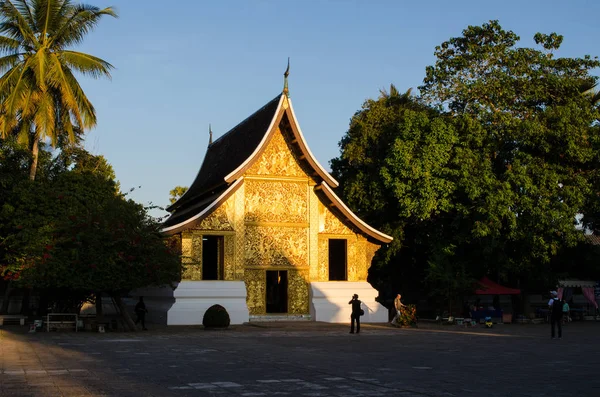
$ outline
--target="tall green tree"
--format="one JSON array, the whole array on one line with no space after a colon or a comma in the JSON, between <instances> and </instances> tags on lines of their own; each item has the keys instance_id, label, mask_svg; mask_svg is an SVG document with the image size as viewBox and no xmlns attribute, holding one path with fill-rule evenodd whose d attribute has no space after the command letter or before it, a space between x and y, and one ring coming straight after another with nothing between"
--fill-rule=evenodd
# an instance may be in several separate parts
<instances>
[{"instance_id":1,"label":"tall green tree","mask_svg":"<svg viewBox=\"0 0 600 397\"><path fill-rule=\"evenodd\" d=\"M43 163L44 178L32 181L22 174L0 198L0 277L20 287L31 288L54 297L69 296L75 300L103 293L111 295L122 308L121 297L133 289L151 285L165 285L179 280L181 265L177 247L164 240L159 232L160 224L149 215L147 209L119 192L112 168L102 156L94 156L81 149L64 150L57 156ZM0 174L23 168L23 160L18 160L11 167L0 161ZM126 310L122 310L127 324L134 328Z\"/></svg>"},{"instance_id":2,"label":"tall green tree","mask_svg":"<svg viewBox=\"0 0 600 397\"><path fill-rule=\"evenodd\" d=\"M421 97L408 100L392 88L377 100L368 100L352 119L349 130L340 143L341 156L331 162L333 175L341 182L342 196L359 215L398 239L378 257L380 266L373 266L373 274L381 280L399 278L410 280L426 279L430 290L457 297L469 285L469 280L487 274L500 281L521 282L521 287L543 288L552 278L551 259L583 239L583 231L575 227L576 217L583 215L583 224L590 224L594 209L598 214L600 136L597 105L584 92L598 82L592 71L600 65L596 57L556 58L553 53L560 48L562 37L556 34L536 34L534 39L541 48L522 48L517 46L520 37L492 21L481 26L470 26L458 37L452 38L436 48L436 64L427 68L423 85L419 88ZM448 283L455 276L467 282Z\"/></svg>"},{"instance_id":3,"label":"tall green tree","mask_svg":"<svg viewBox=\"0 0 600 397\"><path fill-rule=\"evenodd\" d=\"M472 120L482 126L480 149L490 161L494 190L472 196L473 200L485 200L477 206L483 221L474 225L473 232L483 238L499 238L501 242L497 253L509 268L519 272L522 267L548 262L563 247L575 245L582 237L582 233L574 227L576 215L584 210L586 200L594 194L594 180L598 171L599 134L593 123L598 119L598 108L582 91L582 87L593 87L599 79L590 73L600 65L597 57L558 58L553 55L560 47L563 37L555 33L547 34L538 33L533 37L540 49L517 47L519 38L514 32L504 30L496 20L480 26L471 26L464 30L462 36L453 38L436 48L436 64L427 68L423 86L419 87L424 98L431 104L447 110L451 116ZM510 210L499 212L500 205L507 205Z\"/></svg>"},{"instance_id":4,"label":"tall green tree","mask_svg":"<svg viewBox=\"0 0 600 397\"><path fill-rule=\"evenodd\" d=\"M35 179L38 161L39 143L48 139L54 147L60 142L74 142L84 130L94 127L97 121L94 107L86 96L76 77L76 72L93 78L110 77L111 64L97 57L70 49L75 45L80 44L88 33L96 27L102 17L107 16L118 17L113 8L100 9L93 6L75 3L69 0L0 0L0 61L0 71L4 74L0 78L0 133L2 138L15 134L30 146L32 155L29 177Z\"/></svg>"}]
</instances>

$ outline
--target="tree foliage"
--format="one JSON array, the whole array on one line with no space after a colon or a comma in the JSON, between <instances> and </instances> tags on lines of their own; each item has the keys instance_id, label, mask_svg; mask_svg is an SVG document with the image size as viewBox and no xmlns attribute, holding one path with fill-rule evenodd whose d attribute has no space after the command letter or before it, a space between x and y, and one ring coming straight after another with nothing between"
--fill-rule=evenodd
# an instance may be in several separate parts
<instances>
[{"instance_id":1,"label":"tree foliage","mask_svg":"<svg viewBox=\"0 0 600 397\"><path fill-rule=\"evenodd\" d=\"M163 285L178 281L180 274L180 261L177 247L164 241L159 232L160 225L151 218L143 206L129 199L118 191L112 168L102 156L93 156L81 149L70 149L62 152L47 163L43 174L48 177L33 182L24 176L24 161L18 160L0 163L0 176L17 168L22 169L21 178L5 188L0 205L0 275L20 286L45 290L68 290L80 295L103 292L119 297L133 289L151 285ZM11 155L13 149L1 150Z\"/></svg>"},{"instance_id":2,"label":"tree foliage","mask_svg":"<svg viewBox=\"0 0 600 397\"><path fill-rule=\"evenodd\" d=\"M88 32L94 29L103 16L117 16L112 8L101 9L83 4L76 4L69 0L0 0L0 59L0 72L4 73L0 79L0 137L5 138L10 135L17 135L22 143L31 143L32 155L29 178L34 179L36 174L38 144L48 139L55 148L61 142L76 142L83 131L96 125L96 116L94 108L76 79L75 73L93 77L110 77L111 64L99 58L70 49L82 42Z\"/></svg>"},{"instance_id":3,"label":"tree foliage","mask_svg":"<svg viewBox=\"0 0 600 397\"><path fill-rule=\"evenodd\" d=\"M583 224L592 227L597 223L599 186L598 179L600 144L598 104L588 92L598 81L590 72L600 64L597 58L557 58L554 54L560 47L563 38L555 33L534 35L539 49L518 47L519 36L504 30L496 20L480 26L469 26L461 35L436 46L436 64L427 68L419 98L400 94L394 87L375 100L368 100L352 119L349 130L340 143L341 156L331 162L333 174L341 183L343 197L360 216L397 238L378 258L380 264L387 263L404 269L400 270L384 265L372 269L380 277L403 278L407 284L427 278L430 289L449 299L469 289L473 279L485 274L542 289L550 279L550 260L583 240L582 228L576 228L576 216L582 216Z\"/></svg>"},{"instance_id":4,"label":"tree foliage","mask_svg":"<svg viewBox=\"0 0 600 397\"><path fill-rule=\"evenodd\" d=\"M170 203L173 204L186 193L189 188L188 187L176 186L169 192L170 194Z\"/></svg>"}]
</instances>

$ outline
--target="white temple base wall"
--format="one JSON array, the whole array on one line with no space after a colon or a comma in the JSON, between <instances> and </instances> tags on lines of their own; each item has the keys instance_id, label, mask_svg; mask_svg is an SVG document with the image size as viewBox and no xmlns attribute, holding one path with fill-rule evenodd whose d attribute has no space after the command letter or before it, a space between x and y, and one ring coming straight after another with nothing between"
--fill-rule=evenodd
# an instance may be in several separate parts
<instances>
[{"instance_id":1,"label":"white temple base wall","mask_svg":"<svg viewBox=\"0 0 600 397\"><path fill-rule=\"evenodd\" d=\"M174 304L168 311L167 316L167 325L201 325L204 314L208 308L216 304L224 306L230 316L231 324L242 324L249 321L249 313L246 302L246 287L244 281L182 281L173 292Z\"/></svg>"},{"instance_id":2,"label":"white temple base wall","mask_svg":"<svg viewBox=\"0 0 600 397\"><path fill-rule=\"evenodd\" d=\"M388 309L375 300L379 293L367 282L329 281L331 282L310 282L310 313L313 320L318 321L336 323L350 323L351 307L348 303L354 294L358 294L359 298L362 302L362 308L365 313L361 318L361 323L384 323L388 322Z\"/></svg>"}]
</instances>

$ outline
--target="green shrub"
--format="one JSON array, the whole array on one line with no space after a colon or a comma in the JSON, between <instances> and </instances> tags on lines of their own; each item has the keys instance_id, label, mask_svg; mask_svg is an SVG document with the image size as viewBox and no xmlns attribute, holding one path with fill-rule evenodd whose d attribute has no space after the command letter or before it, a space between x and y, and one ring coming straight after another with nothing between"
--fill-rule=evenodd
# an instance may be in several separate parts
<instances>
[{"instance_id":1,"label":"green shrub","mask_svg":"<svg viewBox=\"0 0 600 397\"><path fill-rule=\"evenodd\" d=\"M205 328L227 328L230 324L230 318L228 313L224 307L220 305L216 304L208 308L203 317L203 324Z\"/></svg>"}]
</instances>

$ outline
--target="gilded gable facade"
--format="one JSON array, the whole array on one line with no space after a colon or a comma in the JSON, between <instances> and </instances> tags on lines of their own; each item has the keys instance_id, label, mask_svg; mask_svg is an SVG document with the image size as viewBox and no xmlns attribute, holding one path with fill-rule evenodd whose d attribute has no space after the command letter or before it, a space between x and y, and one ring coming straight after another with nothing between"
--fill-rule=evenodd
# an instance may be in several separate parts
<instances>
[{"instance_id":1,"label":"gilded gable facade","mask_svg":"<svg viewBox=\"0 0 600 397\"><path fill-rule=\"evenodd\" d=\"M253 153L232 172L223 178L230 184L204 195L214 194L204 201L198 199L196 205L188 196L188 208L198 208L198 215L179 218L163 229L181 237L184 270L181 282L206 280L207 262L215 263L217 268L210 270L210 280L244 281L246 289L246 304L250 315L258 316L273 313L293 315L308 315L310 308L310 284L314 282L343 281L366 281L368 268L375 253L386 236L354 218L326 185L323 168L315 168L312 156L302 140L287 97L282 94L270 125L270 130L264 131L262 140ZM202 169L197 179L202 178ZM337 262L333 271L332 262Z\"/></svg>"}]
</instances>

